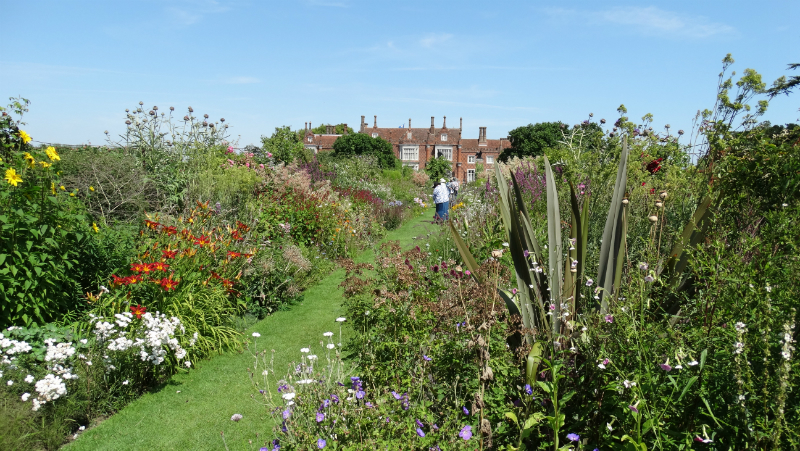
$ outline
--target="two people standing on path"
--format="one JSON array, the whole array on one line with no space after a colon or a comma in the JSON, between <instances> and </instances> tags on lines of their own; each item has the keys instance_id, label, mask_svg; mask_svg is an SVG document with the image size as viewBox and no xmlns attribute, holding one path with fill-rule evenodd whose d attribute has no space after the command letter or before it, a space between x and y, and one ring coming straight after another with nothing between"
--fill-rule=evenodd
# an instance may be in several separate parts
<instances>
[{"instance_id":1,"label":"two people standing on path","mask_svg":"<svg viewBox=\"0 0 800 451\"><path fill-rule=\"evenodd\" d=\"M458 194L459 184L456 178L452 176L450 183L447 184L449 190L450 196L450 200L451 202L455 202Z\"/></svg>"},{"instance_id":2,"label":"two people standing on path","mask_svg":"<svg viewBox=\"0 0 800 451\"><path fill-rule=\"evenodd\" d=\"M445 179L441 178L438 182L434 184L433 191L433 200L436 206L435 221L448 220L448 215L450 196L450 190Z\"/></svg>"}]
</instances>

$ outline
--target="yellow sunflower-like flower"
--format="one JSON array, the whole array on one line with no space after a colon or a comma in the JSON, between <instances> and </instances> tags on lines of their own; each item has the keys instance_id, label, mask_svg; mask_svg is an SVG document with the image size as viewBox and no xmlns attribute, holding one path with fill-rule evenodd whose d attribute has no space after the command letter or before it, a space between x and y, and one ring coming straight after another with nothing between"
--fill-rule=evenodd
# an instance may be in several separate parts
<instances>
[{"instance_id":1,"label":"yellow sunflower-like flower","mask_svg":"<svg viewBox=\"0 0 800 451\"><path fill-rule=\"evenodd\" d=\"M43 168L48 168L52 166L53 165L49 163L44 161L40 161L39 163L42 167Z\"/></svg>"},{"instance_id":2,"label":"yellow sunflower-like flower","mask_svg":"<svg viewBox=\"0 0 800 451\"><path fill-rule=\"evenodd\" d=\"M72 197L75 197L76 193L75 195L75 192L73 192L69 194L71 198Z\"/></svg>"},{"instance_id":3,"label":"yellow sunflower-like flower","mask_svg":"<svg viewBox=\"0 0 800 451\"><path fill-rule=\"evenodd\" d=\"M65 188L62 184L60 187L60 190L65 191Z\"/></svg>"},{"instance_id":4,"label":"yellow sunflower-like flower","mask_svg":"<svg viewBox=\"0 0 800 451\"><path fill-rule=\"evenodd\" d=\"M32 139L25 131L21 130L19 130L19 136L25 144L26 144L32 140Z\"/></svg>"},{"instance_id":5,"label":"yellow sunflower-like flower","mask_svg":"<svg viewBox=\"0 0 800 451\"><path fill-rule=\"evenodd\" d=\"M21 177L16 173L15 169L11 168L5 171L5 179L7 183L12 185L16 187L17 185L23 181Z\"/></svg>"},{"instance_id":6,"label":"yellow sunflower-like flower","mask_svg":"<svg viewBox=\"0 0 800 451\"><path fill-rule=\"evenodd\" d=\"M95 224L97 223L93 223L92 226L92 228L96 234L97 233L99 232L99 229L97 225Z\"/></svg>"},{"instance_id":7,"label":"yellow sunflower-like flower","mask_svg":"<svg viewBox=\"0 0 800 451\"><path fill-rule=\"evenodd\" d=\"M56 193L55 185L54 182L51 182L51 191L54 196Z\"/></svg>"},{"instance_id":8,"label":"yellow sunflower-like flower","mask_svg":"<svg viewBox=\"0 0 800 451\"><path fill-rule=\"evenodd\" d=\"M29 152L25 152L24 154L24 158L28 164L30 168L33 168L34 167L36 162L34 158Z\"/></svg>"},{"instance_id":9,"label":"yellow sunflower-like flower","mask_svg":"<svg viewBox=\"0 0 800 451\"><path fill-rule=\"evenodd\" d=\"M48 147L47 147L45 151L48 157L51 161L56 161L60 160L60 156L57 153L54 147L50 146Z\"/></svg>"},{"instance_id":10,"label":"yellow sunflower-like flower","mask_svg":"<svg viewBox=\"0 0 800 451\"><path fill-rule=\"evenodd\" d=\"M90 185L89 190L93 192L95 191L95 190L92 185L91 187Z\"/></svg>"}]
</instances>

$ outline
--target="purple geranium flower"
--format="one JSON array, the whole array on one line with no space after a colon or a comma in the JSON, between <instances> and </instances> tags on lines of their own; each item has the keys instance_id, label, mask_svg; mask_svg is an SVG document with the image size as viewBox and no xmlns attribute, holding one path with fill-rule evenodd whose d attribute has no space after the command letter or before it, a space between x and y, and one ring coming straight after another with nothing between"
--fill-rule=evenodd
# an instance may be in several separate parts
<instances>
[{"instance_id":1,"label":"purple geranium flower","mask_svg":"<svg viewBox=\"0 0 800 451\"><path fill-rule=\"evenodd\" d=\"M288 409L286 409L286 410L282 412L282 417L285 421L287 419L291 416L291 411Z\"/></svg>"},{"instance_id":2,"label":"purple geranium flower","mask_svg":"<svg viewBox=\"0 0 800 451\"><path fill-rule=\"evenodd\" d=\"M335 394L333 394L331 395L331 399L334 403L338 404L340 400L338 396Z\"/></svg>"},{"instance_id":3,"label":"purple geranium flower","mask_svg":"<svg viewBox=\"0 0 800 451\"><path fill-rule=\"evenodd\" d=\"M416 421L417 426L421 428L425 426L424 425L419 419L414 420Z\"/></svg>"},{"instance_id":4,"label":"purple geranium flower","mask_svg":"<svg viewBox=\"0 0 800 451\"><path fill-rule=\"evenodd\" d=\"M402 396L395 392L396 391L391 391L391 393L395 398L396 400L400 400Z\"/></svg>"},{"instance_id":5,"label":"purple geranium flower","mask_svg":"<svg viewBox=\"0 0 800 451\"><path fill-rule=\"evenodd\" d=\"M567 439L571 441L576 442L580 440L579 434L571 433L567 435Z\"/></svg>"},{"instance_id":6,"label":"purple geranium flower","mask_svg":"<svg viewBox=\"0 0 800 451\"><path fill-rule=\"evenodd\" d=\"M416 432L418 436L423 437L425 437L425 434L421 428L416 428Z\"/></svg>"},{"instance_id":7,"label":"purple geranium flower","mask_svg":"<svg viewBox=\"0 0 800 451\"><path fill-rule=\"evenodd\" d=\"M660 364L661 369L667 372L671 371L672 369L672 368L669 364L665 363L666 364Z\"/></svg>"},{"instance_id":8,"label":"purple geranium flower","mask_svg":"<svg viewBox=\"0 0 800 451\"><path fill-rule=\"evenodd\" d=\"M613 315L606 315L605 317L605 321L608 323L613 323L614 321Z\"/></svg>"},{"instance_id":9,"label":"purple geranium flower","mask_svg":"<svg viewBox=\"0 0 800 451\"><path fill-rule=\"evenodd\" d=\"M319 423L325 420L325 414L321 412L318 412L316 415L316 421Z\"/></svg>"},{"instance_id":10,"label":"purple geranium flower","mask_svg":"<svg viewBox=\"0 0 800 451\"><path fill-rule=\"evenodd\" d=\"M423 359L426 361L431 361L432 359L426 355L423 354Z\"/></svg>"},{"instance_id":11,"label":"purple geranium flower","mask_svg":"<svg viewBox=\"0 0 800 451\"><path fill-rule=\"evenodd\" d=\"M319 438L317 442L317 445L319 449L322 449L326 447L326 442L324 439L320 438Z\"/></svg>"},{"instance_id":12,"label":"purple geranium flower","mask_svg":"<svg viewBox=\"0 0 800 451\"><path fill-rule=\"evenodd\" d=\"M472 427L469 425L465 425L461 430L458 435L461 438L466 441L470 439L472 436Z\"/></svg>"},{"instance_id":13,"label":"purple geranium flower","mask_svg":"<svg viewBox=\"0 0 800 451\"><path fill-rule=\"evenodd\" d=\"M462 407L462 410L465 415L469 415L469 411L466 407Z\"/></svg>"}]
</instances>

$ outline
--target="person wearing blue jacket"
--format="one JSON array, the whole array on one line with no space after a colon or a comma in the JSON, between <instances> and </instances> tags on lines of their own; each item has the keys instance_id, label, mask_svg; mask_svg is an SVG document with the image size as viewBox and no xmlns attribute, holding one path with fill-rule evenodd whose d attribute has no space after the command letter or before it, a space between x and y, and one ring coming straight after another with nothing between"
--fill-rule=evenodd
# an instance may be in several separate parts
<instances>
[{"instance_id":1,"label":"person wearing blue jacket","mask_svg":"<svg viewBox=\"0 0 800 451\"><path fill-rule=\"evenodd\" d=\"M448 220L448 213L450 196L450 192L445 179L441 178L438 183L434 185L433 194L433 200L436 206L436 213L435 220Z\"/></svg>"}]
</instances>

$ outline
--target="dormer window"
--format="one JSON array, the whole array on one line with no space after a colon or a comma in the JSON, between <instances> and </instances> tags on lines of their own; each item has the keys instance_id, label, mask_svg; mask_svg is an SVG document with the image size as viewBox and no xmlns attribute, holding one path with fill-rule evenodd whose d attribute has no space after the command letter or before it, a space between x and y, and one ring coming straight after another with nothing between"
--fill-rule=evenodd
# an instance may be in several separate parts
<instances>
[{"instance_id":1,"label":"dormer window","mask_svg":"<svg viewBox=\"0 0 800 451\"><path fill-rule=\"evenodd\" d=\"M313 137L309 136L307 139L307 140L309 143L313 142Z\"/></svg>"},{"instance_id":2,"label":"dormer window","mask_svg":"<svg viewBox=\"0 0 800 451\"><path fill-rule=\"evenodd\" d=\"M372 138L376 138L378 137L378 133L372 133Z\"/></svg>"},{"instance_id":3,"label":"dormer window","mask_svg":"<svg viewBox=\"0 0 800 451\"><path fill-rule=\"evenodd\" d=\"M447 134L442 134L441 136L441 140L443 141L447 141Z\"/></svg>"}]
</instances>

